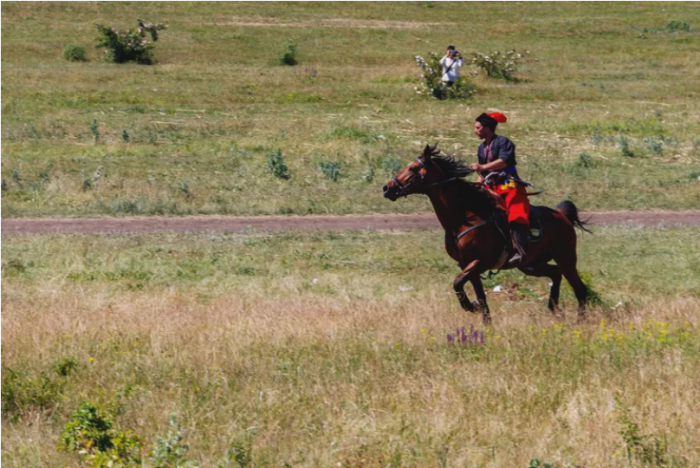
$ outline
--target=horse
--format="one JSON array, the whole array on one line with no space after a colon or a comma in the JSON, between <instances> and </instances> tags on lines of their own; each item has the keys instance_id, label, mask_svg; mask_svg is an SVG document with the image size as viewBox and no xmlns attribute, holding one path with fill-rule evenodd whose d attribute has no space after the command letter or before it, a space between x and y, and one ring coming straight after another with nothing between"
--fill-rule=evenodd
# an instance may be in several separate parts
<instances>
[{"instance_id":1,"label":"horse","mask_svg":"<svg viewBox=\"0 0 700 468\"><path fill-rule=\"evenodd\" d=\"M413 194L427 195L445 232L445 248L449 256L455 260L462 271L454 279L453 287L460 304L465 311L474 313L481 311L484 324L491 324L491 317L481 277L487 271L516 268L528 276L551 278L551 285L548 307L554 315L564 315L559 306L560 285L563 275L572 287L578 302L578 320L585 320L586 313L587 288L581 279L577 270L576 235L575 227L588 232L585 221L580 221L577 207L570 201L561 202L555 210L542 206L532 206L530 214L531 228L535 225L540 231L540 238L535 241L530 240L527 256L522 264L510 265L507 260L515 253L503 209L499 208L500 197L480 183L470 182L463 179L474 172L465 162L450 155L441 155L436 143L433 147L427 145L421 155L391 178L383 188L383 196L392 201ZM478 301L471 302L463 289L467 281L472 283Z\"/></svg>"}]
</instances>

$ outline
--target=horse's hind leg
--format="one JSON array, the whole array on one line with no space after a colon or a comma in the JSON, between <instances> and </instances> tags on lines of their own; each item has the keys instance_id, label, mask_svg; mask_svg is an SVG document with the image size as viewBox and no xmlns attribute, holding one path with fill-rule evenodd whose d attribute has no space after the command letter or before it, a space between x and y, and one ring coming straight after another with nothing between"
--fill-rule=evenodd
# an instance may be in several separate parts
<instances>
[{"instance_id":1,"label":"horse's hind leg","mask_svg":"<svg viewBox=\"0 0 700 468\"><path fill-rule=\"evenodd\" d=\"M562 274L558 266L551 264L545 263L534 266L529 265L518 268L527 275L537 277L547 277L551 279L552 283L550 290L550 295L548 303L548 308L555 314L561 314L562 312L558 305L560 292L560 287L562 279Z\"/></svg>"},{"instance_id":2,"label":"horse's hind leg","mask_svg":"<svg viewBox=\"0 0 700 468\"><path fill-rule=\"evenodd\" d=\"M574 251L555 259L563 276L567 279L573 290L578 302L578 318L580 321L586 319L586 310L587 288L579 276L576 266L577 260L575 251Z\"/></svg>"},{"instance_id":3,"label":"horse's hind leg","mask_svg":"<svg viewBox=\"0 0 700 468\"><path fill-rule=\"evenodd\" d=\"M486 326L491 323L490 311L486 300L486 296L481 278L477 275L471 278L471 282L474 288L477 298L477 302L472 304L473 306L477 306L482 313L483 322Z\"/></svg>"},{"instance_id":4,"label":"horse's hind leg","mask_svg":"<svg viewBox=\"0 0 700 468\"><path fill-rule=\"evenodd\" d=\"M579 321L585 320L586 314L587 288L581 279L575 267L561 268L563 274L573 289L578 302L578 317Z\"/></svg>"}]
</instances>

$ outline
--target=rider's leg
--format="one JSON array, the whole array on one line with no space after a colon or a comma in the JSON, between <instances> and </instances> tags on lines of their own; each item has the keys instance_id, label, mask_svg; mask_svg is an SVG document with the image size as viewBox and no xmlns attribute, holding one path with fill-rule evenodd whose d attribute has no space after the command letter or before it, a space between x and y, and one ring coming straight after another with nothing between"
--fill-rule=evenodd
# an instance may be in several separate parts
<instances>
[{"instance_id":1,"label":"rider's leg","mask_svg":"<svg viewBox=\"0 0 700 468\"><path fill-rule=\"evenodd\" d=\"M510 223L510 225L514 240L514 245L517 251L517 253L513 256L509 262L511 264L518 264L522 262L526 259L528 242L528 234L529 226L521 223L514 223Z\"/></svg>"},{"instance_id":2,"label":"rider's leg","mask_svg":"<svg viewBox=\"0 0 700 468\"><path fill-rule=\"evenodd\" d=\"M510 260L509 264L519 264L525 261L528 240L529 220L530 206L525 187L521 185L517 185L515 189L510 189L504 195L508 212L508 221L514 236L514 242L517 252L515 256Z\"/></svg>"}]
</instances>

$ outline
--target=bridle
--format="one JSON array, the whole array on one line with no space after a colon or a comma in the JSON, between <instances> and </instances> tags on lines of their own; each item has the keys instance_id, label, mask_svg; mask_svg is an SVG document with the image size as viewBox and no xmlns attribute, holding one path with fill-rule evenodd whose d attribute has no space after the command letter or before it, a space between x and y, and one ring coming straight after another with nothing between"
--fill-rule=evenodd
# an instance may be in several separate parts
<instances>
[{"instance_id":1,"label":"bridle","mask_svg":"<svg viewBox=\"0 0 700 468\"><path fill-rule=\"evenodd\" d=\"M397 196L407 196L406 191L417 179L418 174L420 176L420 180L424 180L425 176L425 172L428 168L425 162L420 157L415 160L417 161L421 167L417 174L413 175L406 184L402 184L396 176L394 176L390 179L397 185L399 191ZM447 179L425 186L425 189L427 189L449 183L458 180L458 177L454 177ZM444 176L445 176L444 172L431 158L430 163Z\"/></svg>"}]
</instances>

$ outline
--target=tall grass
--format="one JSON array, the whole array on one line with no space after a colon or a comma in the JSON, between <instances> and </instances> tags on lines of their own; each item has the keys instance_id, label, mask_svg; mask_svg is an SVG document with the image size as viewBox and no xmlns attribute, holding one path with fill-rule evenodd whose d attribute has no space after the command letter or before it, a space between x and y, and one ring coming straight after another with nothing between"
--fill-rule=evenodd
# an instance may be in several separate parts
<instances>
[{"instance_id":1,"label":"tall grass","mask_svg":"<svg viewBox=\"0 0 700 468\"><path fill-rule=\"evenodd\" d=\"M546 309L547 282L508 272L487 283L495 326L484 330L477 315L464 315L448 290L456 270L445 254L435 232L390 233L186 234L18 237L3 239L3 393L8 368L20 376L16 389L37 389L42 375L63 383L55 398L41 406L25 398L3 414L3 462L9 466L77 466L81 455L55 451L58 438L70 416L85 399L113 412L115 428L136 433L150 445L167 432L170 413L177 413L189 458L214 467L227 456L249 457L256 465L355 466L527 466L532 459L563 465L614 467L627 464L627 441L620 433L633 422L641 441L666 440L665 457L679 466L694 466L700 459L695 437L700 421L692 407L698 397L700 340L698 244L693 228L640 229L614 228L581 238L580 265L604 300L584 325L575 322L573 294L562 291L567 320L554 320ZM483 345L448 344L447 334L472 324L485 335ZM620 423L619 405L626 407L627 426ZM652 264L660 276L648 275ZM491 292L500 283L503 293Z\"/></svg>"}]
</instances>

